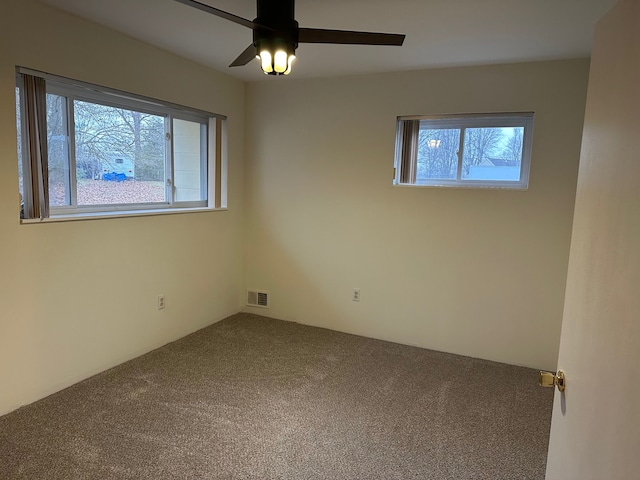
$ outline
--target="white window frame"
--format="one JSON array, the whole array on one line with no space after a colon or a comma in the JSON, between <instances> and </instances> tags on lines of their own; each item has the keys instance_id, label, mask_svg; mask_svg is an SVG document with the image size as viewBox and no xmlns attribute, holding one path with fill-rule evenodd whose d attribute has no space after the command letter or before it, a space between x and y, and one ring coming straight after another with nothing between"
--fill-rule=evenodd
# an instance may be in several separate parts
<instances>
[{"instance_id":1,"label":"white window frame","mask_svg":"<svg viewBox=\"0 0 640 480\"><path fill-rule=\"evenodd\" d=\"M470 114L397 116L396 144L394 170L394 185L400 186L423 187L483 188L508 189L528 189L533 138L534 112ZM464 153L465 131L469 128L499 128L502 127L524 127L522 157L520 167L520 176L518 181L508 180L479 180L462 178L462 172ZM420 130L427 129L460 129L460 141L457 153L457 174L455 179L417 179L415 183L402 183L402 154L403 150L402 125L405 120L420 120ZM416 143L419 138L415 138Z\"/></svg>"},{"instance_id":2,"label":"white window frame","mask_svg":"<svg viewBox=\"0 0 640 480\"><path fill-rule=\"evenodd\" d=\"M51 206L50 219L25 219L22 223L89 218L164 213L175 213L190 211L226 209L227 195L226 175L227 171L226 116L158 100L20 67L17 70L16 86L22 92L22 75L27 74L45 78L47 85L47 93L66 97L66 119L69 176L68 195L70 202L69 206ZM165 202L94 205L77 205L75 136L74 123L74 104L76 100L104 105L109 107L120 108L165 117L165 181L166 187ZM175 201L174 171L173 125L174 119L201 123L201 142L200 201ZM26 158L22 158L23 176L23 188L28 188L31 173L29 163ZM21 101L22 118L24 118L24 107ZM25 193L25 201L30 196ZM26 139L23 131L23 143ZM23 155L26 150L23 145Z\"/></svg>"}]
</instances>

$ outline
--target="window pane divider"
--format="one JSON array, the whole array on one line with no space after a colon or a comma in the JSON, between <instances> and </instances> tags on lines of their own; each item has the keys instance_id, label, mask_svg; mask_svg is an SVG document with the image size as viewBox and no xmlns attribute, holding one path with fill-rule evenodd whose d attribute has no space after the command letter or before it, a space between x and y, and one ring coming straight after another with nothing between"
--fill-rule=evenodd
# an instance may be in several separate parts
<instances>
[{"instance_id":1,"label":"window pane divider","mask_svg":"<svg viewBox=\"0 0 640 480\"><path fill-rule=\"evenodd\" d=\"M173 119L171 115L170 115L165 118L165 171L164 178L166 199L170 206L174 205L176 188L174 183L175 179L174 170L174 140Z\"/></svg>"},{"instance_id":2,"label":"window pane divider","mask_svg":"<svg viewBox=\"0 0 640 480\"><path fill-rule=\"evenodd\" d=\"M200 199L204 201L208 186L208 147L209 135L208 137L209 121L205 124L200 124L200 187L201 197Z\"/></svg>"},{"instance_id":3,"label":"window pane divider","mask_svg":"<svg viewBox=\"0 0 640 480\"><path fill-rule=\"evenodd\" d=\"M214 204L215 208L220 208L222 204L222 161L215 163L215 202ZM216 127L215 136L215 158L222 158L223 155L221 137L222 139L222 122L217 119L214 122Z\"/></svg>"}]
</instances>

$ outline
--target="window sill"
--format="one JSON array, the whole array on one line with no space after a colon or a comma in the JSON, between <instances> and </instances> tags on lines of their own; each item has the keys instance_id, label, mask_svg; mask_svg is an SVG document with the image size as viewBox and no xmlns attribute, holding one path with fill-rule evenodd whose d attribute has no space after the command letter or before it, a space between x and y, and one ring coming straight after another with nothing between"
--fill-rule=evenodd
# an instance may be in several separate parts
<instances>
[{"instance_id":1,"label":"window sill","mask_svg":"<svg viewBox=\"0 0 640 480\"><path fill-rule=\"evenodd\" d=\"M42 219L21 219L21 224L33 224L74 221L89 220L94 220L112 218L118 218L139 217L163 215L210 212L227 211L228 208L193 207L195 208L173 208L161 209L139 210L122 211L94 212L55 215L48 218Z\"/></svg>"},{"instance_id":2,"label":"window sill","mask_svg":"<svg viewBox=\"0 0 640 480\"><path fill-rule=\"evenodd\" d=\"M445 188L460 189L493 190L503 190L528 191L528 185L518 184L492 184L484 183L480 184L462 183L452 183L438 182L429 184L425 183L405 184L407 183L394 183L393 186L403 188Z\"/></svg>"}]
</instances>

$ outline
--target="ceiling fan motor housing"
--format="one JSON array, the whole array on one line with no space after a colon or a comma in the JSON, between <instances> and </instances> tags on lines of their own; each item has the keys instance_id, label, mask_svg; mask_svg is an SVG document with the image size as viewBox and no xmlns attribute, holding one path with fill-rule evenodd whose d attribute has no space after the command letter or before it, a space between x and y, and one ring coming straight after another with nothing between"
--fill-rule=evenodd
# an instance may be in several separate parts
<instances>
[{"instance_id":1,"label":"ceiling fan motor housing","mask_svg":"<svg viewBox=\"0 0 640 480\"><path fill-rule=\"evenodd\" d=\"M253 38L254 44L260 53L261 46L267 47L270 50L281 49L285 50L289 55L293 55L298 45L298 31L299 25L295 18L295 9L294 0L257 0L257 16L253 22L268 28L254 28L253 33Z\"/></svg>"}]
</instances>

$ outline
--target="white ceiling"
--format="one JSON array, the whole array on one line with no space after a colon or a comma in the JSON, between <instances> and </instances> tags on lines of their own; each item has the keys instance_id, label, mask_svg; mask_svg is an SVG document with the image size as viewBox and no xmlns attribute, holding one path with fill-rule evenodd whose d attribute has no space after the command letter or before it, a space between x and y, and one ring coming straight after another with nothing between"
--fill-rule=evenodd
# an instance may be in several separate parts
<instances>
[{"instance_id":1,"label":"white ceiling","mask_svg":"<svg viewBox=\"0 0 640 480\"><path fill-rule=\"evenodd\" d=\"M404 33L408 36L403 47L301 44L298 49L292 77L303 78L453 66L589 57L591 48L593 27L598 19L614 4L614 0L297 0L296 17L301 27ZM170 0L40 0L54 6L247 81L266 80L256 62L243 67L227 67L251 42L252 32L247 28ZM249 19L256 17L255 0L199 0L210 5Z\"/></svg>"}]
</instances>

